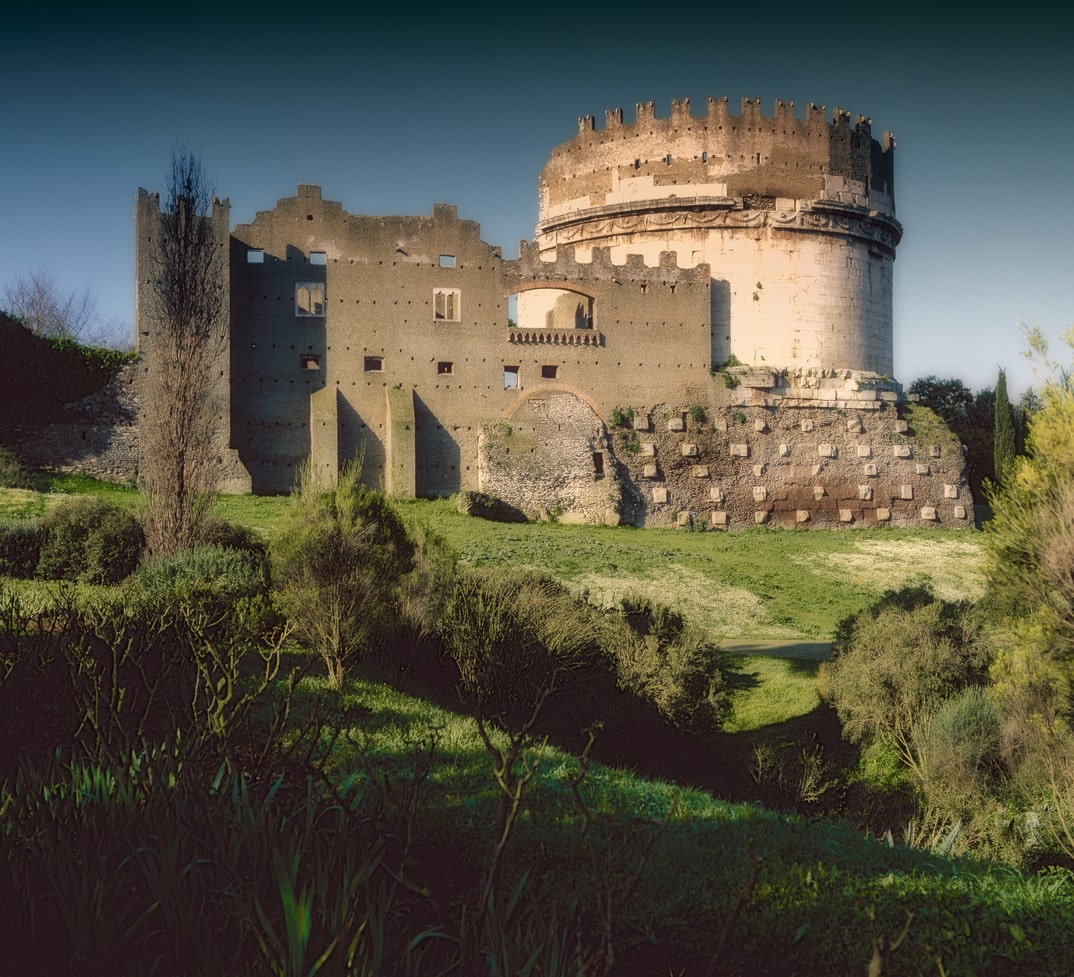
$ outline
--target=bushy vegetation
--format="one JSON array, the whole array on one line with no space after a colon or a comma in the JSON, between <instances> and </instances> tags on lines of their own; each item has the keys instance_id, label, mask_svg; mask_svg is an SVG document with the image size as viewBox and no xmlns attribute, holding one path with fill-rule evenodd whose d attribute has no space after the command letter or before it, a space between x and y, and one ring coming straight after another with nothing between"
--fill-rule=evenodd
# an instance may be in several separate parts
<instances>
[{"instance_id":1,"label":"bushy vegetation","mask_svg":"<svg viewBox=\"0 0 1074 977\"><path fill-rule=\"evenodd\" d=\"M47 513L42 522L45 535L36 572L38 576L45 578L75 580L96 584L116 584L132 573L141 560L145 539L140 523L130 512L103 499L88 497L61 503Z\"/></svg>"}]
</instances>

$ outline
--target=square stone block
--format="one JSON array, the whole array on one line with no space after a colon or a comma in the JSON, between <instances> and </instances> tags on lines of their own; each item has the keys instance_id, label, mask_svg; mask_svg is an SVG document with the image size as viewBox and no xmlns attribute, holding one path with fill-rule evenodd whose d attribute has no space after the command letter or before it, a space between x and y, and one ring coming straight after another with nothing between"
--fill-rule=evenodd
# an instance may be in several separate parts
<instances>
[{"instance_id":1,"label":"square stone block","mask_svg":"<svg viewBox=\"0 0 1074 977\"><path fill-rule=\"evenodd\" d=\"M912 451L909 445L895 445L893 448L893 453L895 457L902 458L908 458L912 457Z\"/></svg>"},{"instance_id":2,"label":"square stone block","mask_svg":"<svg viewBox=\"0 0 1074 977\"><path fill-rule=\"evenodd\" d=\"M889 522L891 517L890 509L881 507L875 510L876 518L878 522Z\"/></svg>"},{"instance_id":3,"label":"square stone block","mask_svg":"<svg viewBox=\"0 0 1074 977\"><path fill-rule=\"evenodd\" d=\"M695 478L708 478L710 473L709 466L705 465L696 465L692 467L692 476Z\"/></svg>"},{"instance_id":4,"label":"square stone block","mask_svg":"<svg viewBox=\"0 0 1074 977\"><path fill-rule=\"evenodd\" d=\"M695 457L699 455L700 451L698 444L688 443L684 443L680 445L680 452L682 457Z\"/></svg>"},{"instance_id":5,"label":"square stone block","mask_svg":"<svg viewBox=\"0 0 1074 977\"><path fill-rule=\"evenodd\" d=\"M861 433L863 430L863 426L860 417L854 417L847 418L846 425L846 429L848 433Z\"/></svg>"},{"instance_id":6,"label":"square stone block","mask_svg":"<svg viewBox=\"0 0 1074 977\"><path fill-rule=\"evenodd\" d=\"M669 418L667 427L669 431L680 432L685 430L685 422L682 417L672 417Z\"/></svg>"},{"instance_id":7,"label":"square stone block","mask_svg":"<svg viewBox=\"0 0 1074 977\"><path fill-rule=\"evenodd\" d=\"M749 457L749 444L731 444L729 447L730 456L735 457L740 457L744 458Z\"/></svg>"},{"instance_id":8,"label":"square stone block","mask_svg":"<svg viewBox=\"0 0 1074 977\"><path fill-rule=\"evenodd\" d=\"M904 420L896 420L894 423L894 427L895 433L903 434L908 432L908 422Z\"/></svg>"},{"instance_id":9,"label":"square stone block","mask_svg":"<svg viewBox=\"0 0 1074 977\"><path fill-rule=\"evenodd\" d=\"M643 471L643 477L653 479L657 477L658 473L657 464L645 464Z\"/></svg>"},{"instance_id":10,"label":"square stone block","mask_svg":"<svg viewBox=\"0 0 1074 977\"><path fill-rule=\"evenodd\" d=\"M668 500L668 489L663 486L657 486L653 488L652 497L654 503L659 504L665 504Z\"/></svg>"},{"instance_id":11,"label":"square stone block","mask_svg":"<svg viewBox=\"0 0 1074 977\"><path fill-rule=\"evenodd\" d=\"M931 445L929 448L929 456L933 458L937 458L941 457L941 449L939 445Z\"/></svg>"},{"instance_id":12,"label":"square stone block","mask_svg":"<svg viewBox=\"0 0 1074 977\"><path fill-rule=\"evenodd\" d=\"M721 510L716 510L711 512L710 519L711 526L718 527L726 526L728 523L728 512Z\"/></svg>"},{"instance_id":13,"label":"square stone block","mask_svg":"<svg viewBox=\"0 0 1074 977\"><path fill-rule=\"evenodd\" d=\"M829 443L826 443L818 445L818 453L820 457L833 458L837 457L838 448L834 445Z\"/></svg>"},{"instance_id":14,"label":"square stone block","mask_svg":"<svg viewBox=\"0 0 1074 977\"><path fill-rule=\"evenodd\" d=\"M813 496L815 501L819 501L824 498L826 493L824 487L820 485L815 485L813 489Z\"/></svg>"},{"instance_id":15,"label":"square stone block","mask_svg":"<svg viewBox=\"0 0 1074 977\"><path fill-rule=\"evenodd\" d=\"M967 516L967 508L961 505L957 505L953 507L953 514L956 519L965 519Z\"/></svg>"},{"instance_id":16,"label":"square stone block","mask_svg":"<svg viewBox=\"0 0 1074 977\"><path fill-rule=\"evenodd\" d=\"M678 527L683 527L691 525L692 521L691 513L687 512L681 512L677 514L676 523Z\"/></svg>"},{"instance_id":17,"label":"square stone block","mask_svg":"<svg viewBox=\"0 0 1074 977\"><path fill-rule=\"evenodd\" d=\"M959 494L958 486L951 484L944 484L944 499L957 499Z\"/></svg>"},{"instance_id":18,"label":"square stone block","mask_svg":"<svg viewBox=\"0 0 1074 977\"><path fill-rule=\"evenodd\" d=\"M767 523L769 516L769 512L762 510L756 510L754 513L755 524L760 525Z\"/></svg>"},{"instance_id":19,"label":"square stone block","mask_svg":"<svg viewBox=\"0 0 1074 977\"><path fill-rule=\"evenodd\" d=\"M814 421L811 419L803 419L800 423L800 428L803 433L808 433L814 431Z\"/></svg>"},{"instance_id":20,"label":"square stone block","mask_svg":"<svg viewBox=\"0 0 1074 977\"><path fill-rule=\"evenodd\" d=\"M768 494L766 486L753 486L753 498L755 502L763 502L767 500Z\"/></svg>"},{"instance_id":21,"label":"square stone block","mask_svg":"<svg viewBox=\"0 0 1074 977\"><path fill-rule=\"evenodd\" d=\"M862 458L868 458L872 456L872 450L870 445L858 445L856 449L857 457Z\"/></svg>"},{"instance_id":22,"label":"square stone block","mask_svg":"<svg viewBox=\"0 0 1074 977\"><path fill-rule=\"evenodd\" d=\"M725 418L720 417L713 420L712 424L713 430L720 432L727 432L727 422Z\"/></svg>"},{"instance_id":23,"label":"square stone block","mask_svg":"<svg viewBox=\"0 0 1074 977\"><path fill-rule=\"evenodd\" d=\"M789 446L785 443L781 443L778 447L778 453L780 457L788 457L790 454L790 450Z\"/></svg>"},{"instance_id":24,"label":"square stone block","mask_svg":"<svg viewBox=\"0 0 1074 977\"><path fill-rule=\"evenodd\" d=\"M766 420L762 418L754 420L754 430L759 433L763 433L767 431L768 427Z\"/></svg>"},{"instance_id":25,"label":"square stone block","mask_svg":"<svg viewBox=\"0 0 1074 977\"><path fill-rule=\"evenodd\" d=\"M871 501L873 497L873 489L871 485L865 484L858 485L858 498L862 501Z\"/></svg>"},{"instance_id":26,"label":"square stone block","mask_svg":"<svg viewBox=\"0 0 1074 977\"><path fill-rule=\"evenodd\" d=\"M804 523L810 521L810 511L800 509L796 511L796 523Z\"/></svg>"},{"instance_id":27,"label":"square stone block","mask_svg":"<svg viewBox=\"0 0 1074 977\"><path fill-rule=\"evenodd\" d=\"M907 484L902 484L900 488L899 498L905 500L912 500L914 497L914 492L913 485Z\"/></svg>"},{"instance_id":28,"label":"square stone block","mask_svg":"<svg viewBox=\"0 0 1074 977\"><path fill-rule=\"evenodd\" d=\"M635 416L633 423L634 430L639 431L650 431L650 419L648 414L640 414Z\"/></svg>"},{"instance_id":29,"label":"square stone block","mask_svg":"<svg viewBox=\"0 0 1074 977\"><path fill-rule=\"evenodd\" d=\"M849 509L839 509L839 516L840 522L848 523L853 521L853 512Z\"/></svg>"},{"instance_id":30,"label":"square stone block","mask_svg":"<svg viewBox=\"0 0 1074 977\"><path fill-rule=\"evenodd\" d=\"M925 506L920 509L920 518L925 521L937 521L937 515L935 507L929 506Z\"/></svg>"},{"instance_id":31,"label":"square stone block","mask_svg":"<svg viewBox=\"0 0 1074 977\"><path fill-rule=\"evenodd\" d=\"M824 466L820 464L812 465L811 472L814 477L820 475L824 469Z\"/></svg>"},{"instance_id":32,"label":"square stone block","mask_svg":"<svg viewBox=\"0 0 1074 977\"><path fill-rule=\"evenodd\" d=\"M722 487L714 485L710 487L709 496L711 501L721 505L725 500L725 493Z\"/></svg>"},{"instance_id":33,"label":"square stone block","mask_svg":"<svg viewBox=\"0 0 1074 977\"><path fill-rule=\"evenodd\" d=\"M917 475L925 476L931 474L930 466L926 463L918 463L915 468Z\"/></svg>"},{"instance_id":34,"label":"square stone block","mask_svg":"<svg viewBox=\"0 0 1074 977\"><path fill-rule=\"evenodd\" d=\"M639 447L639 454L643 457L655 457L656 451L656 447L655 443L649 442L641 443Z\"/></svg>"},{"instance_id":35,"label":"square stone block","mask_svg":"<svg viewBox=\"0 0 1074 977\"><path fill-rule=\"evenodd\" d=\"M759 478L763 476L766 473L767 467L764 463L759 464L755 464L752 469L754 477Z\"/></svg>"},{"instance_id":36,"label":"square stone block","mask_svg":"<svg viewBox=\"0 0 1074 977\"><path fill-rule=\"evenodd\" d=\"M875 477L878 472L877 465L874 463L868 463L863 466L863 474L867 476Z\"/></svg>"}]
</instances>

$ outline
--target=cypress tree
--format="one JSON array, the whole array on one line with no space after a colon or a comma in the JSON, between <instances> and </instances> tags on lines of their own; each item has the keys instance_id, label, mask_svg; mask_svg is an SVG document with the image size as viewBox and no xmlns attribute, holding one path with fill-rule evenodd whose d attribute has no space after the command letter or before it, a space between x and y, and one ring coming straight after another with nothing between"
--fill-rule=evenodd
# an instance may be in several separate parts
<instances>
[{"instance_id":1,"label":"cypress tree","mask_svg":"<svg viewBox=\"0 0 1074 977\"><path fill-rule=\"evenodd\" d=\"M995 480L997 484L1001 484L1007 469L1013 461L1016 453L1013 417L1007 391L1005 371L1000 369L995 392L994 417L994 447L993 451Z\"/></svg>"}]
</instances>

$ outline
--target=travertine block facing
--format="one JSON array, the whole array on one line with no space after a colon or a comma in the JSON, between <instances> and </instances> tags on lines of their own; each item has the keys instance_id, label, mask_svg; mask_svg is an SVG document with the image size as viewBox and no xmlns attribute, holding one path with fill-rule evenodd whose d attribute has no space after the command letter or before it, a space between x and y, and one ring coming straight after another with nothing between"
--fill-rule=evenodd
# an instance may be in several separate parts
<instances>
[{"instance_id":1,"label":"travertine block facing","mask_svg":"<svg viewBox=\"0 0 1074 977\"><path fill-rule=\"evenodd\" d=\"M755 524L760 525L766 524L769 517L769 512L762 510L756 510L754 513Z\"/></svg>"},{"instance_id":2,"label":"travertine block facing","mask_svg":"<svg viewBox=\"0 0 1074 977\"><path fill-rule=\"evenodd\" d=\"M846 424L846 429L848 433L862 433L864 429L860 417L854 416L847 419Z\"/></svg>"},{"instance_id":3,"label":"travertine block facing","mask_svg":"<svg viewBox=\"0 0 1074 977\"><path fill-rule=\"evenodd\" d=\"M719 504L723 504L726 498L724 490L721 486L714 485L710 487L709 497L711 501Z\"/></svg>"},{"instance_id":4,"label":"travertine block facing","mask_svg":"<svg viewBox=\"0 0 1074 977\"><path fill-rule=\"evenodd\" d=\"M908 422L904 420L896 420L894 423L894 431L898 434L904 434L908 432Z\"/></svg>"},{"instance_id":5,"label":"travertine block facing","mask_svg":"<svg viewBox=\"0 0 1074 977\"><path fill-rule=\"evenodd\" d=\"M872 449L870 445L858 445L856 450L858 458L868 458L872 456Z\"/></svg>"},{"instance_id":6,"label":"travertine block facing","mask_svg":"<svg viewBox=\"0 0 1074 977\"><path fill-rule=\"evenodd\" d=\"M780 457L788 457L790 454L790 450L789 446L785 443L781 443L778 447L778 453Z\"/></svg>"},{"instance_id":7,"label":"travertine block facing","mask_svg":"<svg viewBox=\"0 0 1074 977\"><path fill-rule=\"evenodd\" d=\"M709 465L694 465L692 468L692 476L695 478L708 478L710 473Z\"/></svg>"},{"instance_id":8,"label":"travertine block facing","mask_svg":"<svg viewBox=\"0 0 1074 977\"><path fill-rule=\"evenodd\" d=\"M957 499L959 494L958 486L951 484L944 483L944 499Z\"/></svg>"},{"instance_id":9,"label":"travertine block facing","mask_svg":"<svg viewBox=\"0 0 1074 977\"><path fill-rule=\"evenodd\" d=\"M913 485L909 484L902 484L900 488L899 498L905 500L912 500L914 497L914 492Z\"/></svg>"},{"instance_id":10,"label":"travertine block facing","mask_svg":"<svg viewBox=\"0 0 1074 977\"><path fill-rule=\"evenodd\" d=\"M715 510L711 512L710 522L713 527L724 527L728 525L728 512L721 510Z\"/></svg>"},{"instance_id":11,"label":"travertine block facing","mask_svg":"<svg viewBox=\"0 0 1074 977\"><path fill-rule=\"evenodd\" d=\"M811 474L815 477L819 475L823 472L824 468L823 464L814 464L811 469Z\"/></svg>"},{"instance_id":12,"label":"travertine block facing","mask_svg":"<svg viewBox=\"0 0 1074 977\"><path fill-rule=\"evenodd\" d=\"M811 419L803 419L800 423L800 428L803 433L808 433L814 431L814 421Z\"/></svg>"},{"instance_id":13,"label":"travertine block facing","mask_svg":"<svg viewBox=\"0 0 1074 977\"><path fill-rule=\"evenodd\" d=\"M700 450L698 444L688 443L684 443L680 445L680 453L682 457L695 457L700 454Z\"/></svg>"},{"instance_id":14,"label":"travertine block facing","mask_svg":"<svg viewBox=\"0 0 1074 977\"><path fill-rule=\"evenodd\" d=\"M766 474L767 466L763 463L755 464L752 468L753 474L755 478L760 478Z\"/></svg>"},{"instance_id":15,"label":"travertine block facing","mask_svg":"<svg viewBox=\"0 0 1074 977\"><path fill-rule=\"evenodd\" d=\"M853 521L853 512L849 509L839 509L839 516L840 522L848 523Z\"/></svg>"},{"instance_id":16,"label":"travertine block facing","mask_svg":"<svg viewBox=\"0 0 1074 977\"><path fill-rule=\"evenodd\" d=\"M818 453L820 457L833 458L837 457L838 451L837 447L835 445L828 443L825 443L818 445Z\"/></svg>"},{"instance_id":17,"label":"travertine block facing","mask_svg":"<svg viewBox=\"0 0 1074 977\"><path fill-rule=\"evenodd\" d=\"M967 508L961 505L957 505L953 507L953 514L956 519L965 519L967 516Z\"/></svg>"},{"instance_id":18,"label":"travertine block facing","mask_svg":"<svg viewBox=\"0 0 1074 977\"><path fill-rule=\"evenodd\" d=\"M648 414L639 414L634 417L633 425L633 429L637 431L649 431L651 428L651 422Z\"/></svg>"},{"instance_id":19,"label":"travertine block facing","mask_svg":"<svg viewBox=\"0 0 1074 977\"><path fill-rule=\"evenodd\" d=\"M863 466L863 474L870 477L875 477L878 473L878 469L876 463L868 463Z\"/></svg>"},{"instance_id":20,"label":"travertine block facing","mask_svg":"<svg viewBox=\"0 0 1074 977\"><path fill-rule=\"evenodd\" d=\"M891 515L890 509L882 507L878 507L875 511L876 518L878 522L886 522L890 521Z\"/></svg>"},{"instance_id":21,"label":"travertine block facing","mask_svg":"<svg viewBox=\"0 0 1074 977\"><path fill-rule=\"evenodd\" d=\"M929 449L929 456L932 458L937 458L941 457L941 449L940 445L931 445Z\"/></svg>"},{"instance_id":22,"label":"travertine block facing","mask_svg":"<svg viewBox=\"0 0 1074 977\"><path fill-rule=\"evenodd\" d=\"M929 506L925 506L920 509L920 518L924 521L936 521L937 515L935 507Z\"/></svg>"},{"instance_id":23,"label":"travertine block facing","mask_svg":"<svg viewBox=\"0 0 1074 977\"><path fill-rule=\"evenodd\" d=\"M643 466L643 477L651 479L656 478L658 473L658 469L656 464L650 463Z\"/></svg>"},{"instance_id":24,"label":"travertine block facing","mask_svg":"<svg viewBox=\"0 0 1074 977\"><path fill-rule=\"evenodd\" d=\"M896 458L908 458L912 457L912 451L909 445L895 445L893 448L893 453Z\"/></svg>"},{"instance_id":25,"label":"travertine block facing","mask_svg":"<svg viewBox=\"0 0 1074 977\"><path fill-rule=\"evenodd\" d=\"M656 446L653 442L640 443L639 452L640 456L645 457L655 457L656 451Z\"/></svg>"},{"instance_id":26,"label":"travertine block facing","mask_svg":"<svg viewBox=\"0 0 1074 977\"><path fill-rule=\"evenodd\" d=\"M682 417L670 417L667 423L667 430L674 432L680 432L685 430L685 423Z\"/></svg>"},{"instance_id":27,"label":"travertine block facing","mask_svg":"<svg viewBox=\"0 0 1074 977\"><path fill-rule=\"evenodd\" d=\"M692 518L690 512L679 512L676 517L676 525L681 528L688 526L692 523Z\"/></svg>"},{"instance_id":28,"label":"travertine block facing","mask_svg":"<svg viewBox=\"0 0 1074 977\"><path fill-rule=\"evenodd\" d=\"M826 493L824 486L820 485L815 485L813 489L813 496L815 501L819 501L824 498Z\"/></svg>"},{"instance_id":29,"label":"travertine block facing","mask_svg":"<svg viewBox=\"0 0 1074 977\"><path fill-rule=\"evenodd\" d=\"M800 524L810 521L810 512L807 510L800 509L796 511L796 522Z\"/></svg>"},{"instance_id":30,"label":"travertine block facing","mask_svg":"<svg viewBox=\"0 0 1074 977\"><path fill-rule=\"evenodd\" d=\"M753 498L755 502L762 502L767 501L768 493L766 486L753 486Z\"/></svg>"},{"instance_id":31,"label":"travertine block facing","mask_svg":"<svg viewBox=\"0 0 1074 977\"><path fill-rule=\"evenodd\" d=\"M883 401L894 402L898 402L898 392L885 390L879 392L880 399Z\"/></svg>"},{"instance_id":32,"label":"travertine block facing","mask_svg":"<svg viewBox=\"0 0 1074 977\"><path fill-rule=\"evenodd\" d=\"M928 463L918 463L915 467L916 474L922 476L926 476L931 474L931 469Z\"/></svg>"},{"instance_id":33,"label":"travertine block facing","mask_svg":"<svg viewBox=\"0 0 1074 977\"><path fill-rule=\"evenodd\" d=\"M722 417L720 417L713 420L712 425L714 431L726 433L728 427L726 419Z\"/></svg>"},{"instance_id":34,"label":"travertine block facing","mask_svg":"<svg viewBox=\"0 0 1074 977\"><path fill-rule=\"evenodd\" d=\"M768 429L768 425L766 420L762 418L754 420L754 430L758 433L765 433Z\"/></svg>"},{"instance_id":35,"label":"travertine block facing","mask_svg":"<svg viewBox=\"0 0 1074 977\"><path fill-rule=\"evenodd\" d=\"M731 444L729 447L729 453L731 457L740 457L744 458L749 457L749 444Z\"/></svg>"},{"instance_id":36,"label":"travertine block facing","mask_svg":"<svg viewBox=\"0 0 1074 977\"><path fill-rule=\"evenodd\" d=\"M666 487L662 486L657 486L653 488L652 495L653 502L657 504L665 504L668 500L668 491Z\"/></svg>"},{"instance_id":37,"label":"travertine block facing","mask_svg":"<svg viewBox=\"0 0 1074 977\"><path fill-rule=\"evenodd\" d=\"M871 485L866 484L858 485L858 498L862 501L870 501L873 497L873 489Z\"/></svg>"}]
</instances>

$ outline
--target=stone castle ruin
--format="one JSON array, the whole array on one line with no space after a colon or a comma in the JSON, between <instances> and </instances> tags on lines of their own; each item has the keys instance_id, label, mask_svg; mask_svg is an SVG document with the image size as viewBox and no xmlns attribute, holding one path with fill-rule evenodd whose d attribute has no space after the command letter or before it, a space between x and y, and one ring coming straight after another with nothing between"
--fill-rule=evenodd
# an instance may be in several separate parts
<instances>
[{"instance_id":1,"label":"stone castle ruin","mask_svg":"<svg viewBox=\"0 0 1074 977\"><path fill-rule=\"evenodd\" d=\"M960 446L941 425L919 432L906 420L901 388L892 378L892 270L902 230L894 214L893 138L873 139L870 120L809 105L803 120L781 101L770 118L750 98L732 115L725 99L709 99L705 115L693 115L688 101L672 102L670 118L657 118L652 103L638 106L633 124L615 109L598 129L592 117L580 118L578 135L554 149L541 175L538 233L512 260L481 239L479 226L442 204L424 217L354 215L307 184L246 224L230 227L228 201L216 201L211 221L229 255L230 361L222 366L221 452L230 487L264 493L288 492L305 458L327 475L361 455L365 480L406 498L482 490L530 514L551 514L574 521L719 526L971 525L972 508ZM136 207L139 310L145 306L160 199L139 189ZM139 340L151 356L152 317L138 313Z\"/></svg>"}]
</instances>

